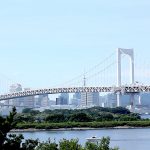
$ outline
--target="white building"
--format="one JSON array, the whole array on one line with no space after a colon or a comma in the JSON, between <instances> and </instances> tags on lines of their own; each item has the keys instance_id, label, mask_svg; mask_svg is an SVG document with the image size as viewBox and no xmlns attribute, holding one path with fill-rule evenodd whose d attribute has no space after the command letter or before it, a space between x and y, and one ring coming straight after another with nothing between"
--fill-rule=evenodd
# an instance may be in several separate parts
<instances>
[{"instance_id":1,"label":"white building","mask_svg":"<svg viewBox=\"0 0 150 150\"><path fill-rule=\"evenodd\" d=\"M5 102L6 106L7 105L20 106L22 102L22 98L15 98L17 99L12 99ZM9 92L11 93L18 92L22 91L22 87L21 84L17 84L19 83L15 84L12 84L10 87Z\"/></svg>"},{"instance_id":2,"label":"white building","mask_svg":"<svg viewBox=\"0 0 150 150\"><path fill-rule=\"evenodd\" d=\"M99 106L99 93L95 92L91 93L81 93L81 106Z\"/></svg>"}]
</instances>

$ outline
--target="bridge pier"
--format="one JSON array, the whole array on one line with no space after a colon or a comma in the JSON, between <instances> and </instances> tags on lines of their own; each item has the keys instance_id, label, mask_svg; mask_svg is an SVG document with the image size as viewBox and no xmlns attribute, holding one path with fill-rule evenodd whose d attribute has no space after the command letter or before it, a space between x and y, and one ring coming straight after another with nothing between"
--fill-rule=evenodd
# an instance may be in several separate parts
<instances>
[{"instance_id":1,"label":"bridge pier","mask_svg":"<svg viewBox=\"0 0 150 150\"><path fill-rule=\"evenodd\" d=\"M121 105L121 93L119 91L117 94L117 107L120 107Z\"/></svg>"},{"instance_id":2,"label":"bridge pier","mask_svg":"<svg viewBox=\"0 0 150 150\"><path fill-rule=\"evenodd\" d=\"M138 98L138 102L140 106L141 104L141 95L139 93Z\"/></svg>"},{"instance_id":3,"label":"bridge pier","mask_svg":"<svg viewBox=\"0 0 150 150\"><path fill-rule=\"evenodd\" d=\"M131 93L130 98L130 102L131 108L133 108L135 104L134 101L134 94Z\"/></svg>"}]
</instances>

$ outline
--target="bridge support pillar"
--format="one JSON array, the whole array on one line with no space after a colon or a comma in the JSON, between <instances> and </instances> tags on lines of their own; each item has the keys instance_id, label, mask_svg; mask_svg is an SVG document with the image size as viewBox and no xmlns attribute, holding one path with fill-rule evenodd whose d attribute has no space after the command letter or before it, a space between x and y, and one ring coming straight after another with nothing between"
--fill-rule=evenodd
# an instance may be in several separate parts
<instances>
[{"instance_id":1,"label":"bridge support pillar","mask_svg":"<svg viewBox=\"0 0 150 150\"><path fill-rule=\"evenodd\" d=\"M134 84L134 53L133 49L128 49L118 48L117 51L117 86L120 87L121 85L121 55L124 54L129 56L130 58L130 84Z\"/></svg>"},{"instance_id":2,"label":"bridge support pillar","mask_svg":"<svg viewBox=\"0 0 150 150\"><path fill-rule=\"evenodd\" d=\"M134 100L134 93L131 93L130 98L131 111L132 112L134 112L135 101Z\"/></svg>"},{"instance_id":3,"label":"bridge support pillar","mask_svg":"<svg viewBox=\"0 0 150 150\"><path fill-rule=\"evenodd\" d=\"M121 93L119 91L117 94L117 107L120 107L121 105Z\"/></svg>"},{"instance_id":4,"label":"bridge support pillar","mask_svg":"<svg viewBox=\"0 0 150 150\"><path fill-rule=\"evenodd\" d=\"M118 48L117 51L117 87L121 87L121 55L124 54L129 56L130 60L130 84L132 84L133 86L134 82L134 53L133 49L128 49ZM117 106L121 106L120 94L122 93L118 92L117 95Z\"/></svg>"},{"instance_id":5,"label":"bridge support pillar","mask_svg":"<svg viewBox=\"0 0 150 150\"><path fill-rule=\"evenodd\" d=\"M139 95L138 98L138 104L141 105L141 95Z\"/></svg>"}]
</instances>

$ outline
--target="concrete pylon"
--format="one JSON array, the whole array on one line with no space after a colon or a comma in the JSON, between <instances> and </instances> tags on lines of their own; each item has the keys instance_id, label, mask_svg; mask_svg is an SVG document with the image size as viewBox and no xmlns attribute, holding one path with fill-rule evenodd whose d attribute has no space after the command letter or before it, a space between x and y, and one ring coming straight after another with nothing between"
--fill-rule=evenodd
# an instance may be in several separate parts
<instances>
[{"instance_id":1,"label":"concrete pylon","mask_svg":"<svg viewBox=\"0 0 150 150\"><path fill-rule=\"evenodd\" d=\"M117 51L117 87L120 87L121 85L121 55L124 54L129 56L130 58L130 84L134 84L134 50L132 49L128 49L118 48ZM117 94L117 106L121 106L121 103L120 98L121 94L119 91Z\"/></svg>"},{"instance_id":2,"label":"concrete pylon","mask_svg":"<svg viewBox=\"0 0 150 150\"><path fill-rule=\"evenodd\" d=\"M141 105L141 95L139 93L138 100L138 104Z\"/></svg>"}]
</instances>

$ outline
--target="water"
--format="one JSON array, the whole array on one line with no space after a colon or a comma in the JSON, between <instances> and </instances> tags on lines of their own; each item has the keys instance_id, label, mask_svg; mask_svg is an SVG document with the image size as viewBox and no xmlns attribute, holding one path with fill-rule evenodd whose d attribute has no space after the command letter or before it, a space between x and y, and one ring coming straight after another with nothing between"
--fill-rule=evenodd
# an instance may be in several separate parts
<instances>
[{"instance_id":1,"label":"water","mask_svg":"<svg viewBox=\"0 0 150 150\"><path fill-rule=\"evenodd\" d=\"M141 115L141 118L144 119L150 119L150 115L149 114L147 115L148 114L143 115L145 114Z\"/></svg>"},{"instance_id":2,"label":"water","mask_svg":"<svg viewBox=\"0 0 150 150\"><path fill-rule=\"evenodd\" d=\"M134 150L132 149L139 150L150 150L150 128L142 128L140 129L106 129L88 130L84 130L66 131L45 131L27 132L17 132L17 134L21 133L24 135L25 139L31 138L33 139L37 139L37 138L41 141L46 141L49 137L53 142L54 140L57 142L61 139L65 138L66 139L78 138L80 143L84 145L86 141L86 138L93 136L101 137L106 136L104 137L108 136L111 138L111 142L110 144L112 147L117 146L121 149L119 150Z\"/></svg>"}]
</instances>

